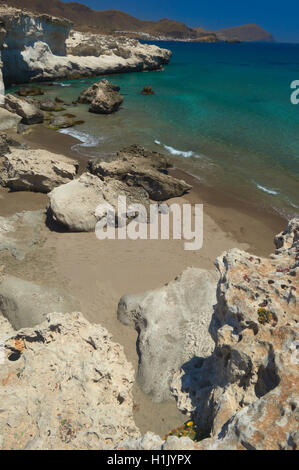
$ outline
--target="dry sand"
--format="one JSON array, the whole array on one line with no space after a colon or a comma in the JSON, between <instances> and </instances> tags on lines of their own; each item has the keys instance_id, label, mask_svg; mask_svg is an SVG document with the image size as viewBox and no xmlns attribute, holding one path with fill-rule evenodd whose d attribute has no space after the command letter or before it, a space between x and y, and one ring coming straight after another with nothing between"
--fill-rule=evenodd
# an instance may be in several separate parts
<instances>
[{"instance_id":1,"label":"dry sand","mask_svg":"<svg viewBox=\"0 0 299 470\"><path fill-rule=\"evenodd\" d=\"M121 343L124 347L127 358L137 369L138 361L136 350L136 332L118 322L116 315L117 305L121 296L126 293L137 293L160 287L189 266L214 269L214 259L224 251L234 247L239 247L260 255L267 255L274 249L271 241L275 233L279 232L285 224L285 219L256 211L249 207L241 207L226 195L217 194L209 188L205 188L194 178L175 169L175 174L191 182L195 186L185 198L180 198L180 202L204 203L204 245L200 251L184 251L183 241L165 240L149 241L111 240L99 241L93 233L67 233L56 231L48 227L44 228L45 243L26 258L26 262L20 262L5 253L1 262L6 265L6 271L43 284L64 286L81 304L81 310L91 322L100 323L112 333L114 341ZM135 419L142 432L152 431L162 435L184 422L184 416L178 412L174 401L158 404L153 403L150 397L145 395L136 385L134 391ZM84 168L84 160L70 147L78 142L71 137L50 131L40 126L36 126L35 130L27 136L14 136L17 140L21 140L36 148L43 148L78 159ZM44 209L47 204L47 195L20 192L12 193L0 188L0 215L6 216L22 210Z\"/></svg>"}]
</instances>

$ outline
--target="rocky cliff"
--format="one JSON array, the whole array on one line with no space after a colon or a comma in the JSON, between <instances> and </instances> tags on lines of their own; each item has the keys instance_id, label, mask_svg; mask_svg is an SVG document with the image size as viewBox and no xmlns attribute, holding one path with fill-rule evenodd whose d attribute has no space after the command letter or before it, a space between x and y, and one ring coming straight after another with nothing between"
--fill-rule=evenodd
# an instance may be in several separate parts
<instances>
[{"instance_id":1,"label":"rocky cliff","mask_svg":"<svg viewBox=\"0 0 299 470\"><path fill-rule=\"evenodd\" d=\"M136 41L125 39L118 41L114 39L109 40L101 36L96 39L96 48L102 52L94 54L95 48L90 46L87 51L87 46L94 42L94 38L83 40L85 47L81 54L75 44L81 41L81 36L73 33L68 44L68 56L66 49L66 41L69 35L72 23L66 20L45 15L30 13L1 5L0 11L1 31L1 51L3 66L3 76L6 87L13 83L22 83L32 81L40 81L56 79L70 79L82 76L94 76L109 73L149 70L160 68L164 64L168 63L171 55L170 51L149 45L143 45ZM71 55L73 50L75 55Z\"/></svg>"}]
</instances>

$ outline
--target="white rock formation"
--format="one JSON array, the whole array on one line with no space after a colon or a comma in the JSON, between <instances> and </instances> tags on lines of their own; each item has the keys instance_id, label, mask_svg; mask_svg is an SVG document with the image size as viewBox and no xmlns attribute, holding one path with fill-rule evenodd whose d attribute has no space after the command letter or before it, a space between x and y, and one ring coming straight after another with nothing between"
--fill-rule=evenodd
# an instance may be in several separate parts
<instances>
[{"instance_id":1,"label":"white rock formation","mask_svg":"<svg viewBox=\"0 0 299 470\"><path fill-rule=\"evenodd\" d=\"M186 362L192 360L199 363L206 357L210 355L214 347L214 343L209 333L209 327L213 312L213 307L216 302L216 289L218 278L217 272L193 268L189 268L173 281L161 288L142 294L122 296L118 306L118 319L126 325L134 326L138 333L138 345L139 363L137 380L144 392L152 395L155 401L161 401L170 397L170 384L173 378L173 374Z\"/></svg>"},{"instance_id":2,"label":"white rock formation","mask_svg":"<svg viewBox=\"0 0 299 470\"><path fill-rule=\"evenodd\" d=\"M98 177L85 172L77 179L69 183L56 188L48 195L50 199L50 211L54 219L71 231L82 231L87 232L94 231L97 222L105 215L107 211L99 213L96 210L100 204L110 204L115 210L116 219L121 216L125 218L125 214L118 214L118 196L126 196L128 205L135 203L142 203L147 209L149 205L149 197L145 190L141 188L133 188L122 182L117 180L111 180L103 181Z\"/></svg>"},{"instance_id":3,"label":"white rock formation","mask_svg":"<svg viewBox=\"0 0 299 470\"><path fill-rule=\"evenodd\" d=\"M78 163L74 160L68 158L62 155L56 154L40 149L36 150L30 149L26 150L18 149L13 149L10 153L5 155L2 159L2 167L0 167L0 184L5 187L8 187L14 190L24 190L41 192L46 193L58 186L62 184L67 183L73 179L76 175L78 170Z\"/></svg>"},{"instance_id":4,"label":"white rock formation","mask_svg":"<svg viewBox=\"0 0 299 470\"><path fill-rule=\"evenodd\" d=\"M111 337L107 330L98 325L91 325L80 313L64 314L52 313L43 324L31 329L24 329L14 333L5 342L5 359L0 368L0 400L1 404L0 423L0 449L13 449L41 450L50 449L92 449L97 450L117 445L130 438L138 438L140 434L133 420L132 388L134 379L134 369L127 361L121 346L112 342Z\"/></svg>"},{"instance_id":5,"label":"white rock formation","mask_svg":"<svg viewBox=\"0 0 299 470\"><path fill-rule=\"evenodd\" d=\"M6 85L31 81L37 81L57 79L76 78L80 76L94 76L108 73L157 69L169 61L171 53L165 49L161 49L156 46L143 45L134 40L134 47L131 40L123 40L119 48L115 39L111 40L110 44L106 37L99 36L97 43L102 41L105 46L102 54L94 57L94 49L86 56L66 55L66 41L70 31L71 23L66 20L54 18L47 15L39 15L3 6L0 9L0 15L3 25L3 39L4 43L2 52L3 70L4 81ZM68 52L81 39L80 33L76 33L68 43Z\"/></svg>"}]
</instances>

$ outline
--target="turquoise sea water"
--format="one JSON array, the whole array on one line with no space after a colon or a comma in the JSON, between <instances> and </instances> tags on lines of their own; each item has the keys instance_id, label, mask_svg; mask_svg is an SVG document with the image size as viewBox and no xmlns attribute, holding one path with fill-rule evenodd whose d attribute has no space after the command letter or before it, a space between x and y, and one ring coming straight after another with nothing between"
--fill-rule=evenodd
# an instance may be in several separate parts
<instances>
[{"instance_id":1,"label":"turquoise sea water","mask_svg":"<svg viewBox=\"0 0 299 470\"><path fill-rule=\"evenodd\" d=\"M109 79L119 85L125 98L123 108L116 114L107 117L86 113L87 107L83 105L68 109L87 121L82 125L68 131L83 141L76 149L88 157L117 150L123 145L138 143L168 153L176 165L198 176L204 183L222 190L241 199L276 210L289 216L299 213L299 105L295 106L290 103L290 83L299 78L299 45L258 43L246 44L209 44L164 42L157 45L171 49L173 53L172 61L163 71L115 75ZM49 94L61 97L69 101L76 98L81 91L98 79L92 79L63 82L64 86L49 87ZM156 93L153 97L139 94L144 85L151 85Z\"/></svg>"}]
</instances>

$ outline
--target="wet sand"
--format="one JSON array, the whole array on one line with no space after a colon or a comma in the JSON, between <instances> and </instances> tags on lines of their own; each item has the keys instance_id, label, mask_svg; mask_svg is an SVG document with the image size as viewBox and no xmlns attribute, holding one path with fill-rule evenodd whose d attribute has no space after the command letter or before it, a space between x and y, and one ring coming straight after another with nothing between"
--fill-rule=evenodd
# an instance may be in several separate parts
<instances>
[{"instance_id":1,"label":"wet sand","mask_svg":"<svg viewBox=\"0 0 299 470\"><path fill-rule=\"evenodd\" d=\"M165 283L174 278L188 266L214 269L214 259L224 251L234 247L248 250L259 255L268 255L273 249L272 239L284 226L286 221L282 218L256 211L251 208L238 205L238 201L231 201L228 195L218 194L210 188L205 187L196 179L176 169L172 173L192 183L194 187L186 197L173 200L180 203L204 203L204 245L200 251L185 251L182 240L111 240L99 241L93 233L60 233L47 227L44 228L45 243L30 255L23 263L7 255L4 259L7 271L26 279L48 285L61 285L79 301L83 313L91 322L100 323L112 333L114 341L123 345L127 358L137 370L138 360L136 349L137 334L134 330L124 326L117 320L116 313L118 302L122 295L128 293L137 293L160 287ZM152 431L162 435L184 422L184 416L178 412L174 400L157 405L135 385L134 390L135 420L142 433ZM77 159L80 163L80 168L82 172L87 161L70 147L79 142L70 136L63 135L37 125L31 134L23 136L14 136L17 140L22 141L35 148L43 148ZM6 216L22 210L45 209L48 199L46 195L20 192L12 193L0 188L0 216Z\"/></svg>"}]
</instances>

